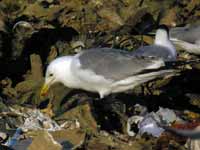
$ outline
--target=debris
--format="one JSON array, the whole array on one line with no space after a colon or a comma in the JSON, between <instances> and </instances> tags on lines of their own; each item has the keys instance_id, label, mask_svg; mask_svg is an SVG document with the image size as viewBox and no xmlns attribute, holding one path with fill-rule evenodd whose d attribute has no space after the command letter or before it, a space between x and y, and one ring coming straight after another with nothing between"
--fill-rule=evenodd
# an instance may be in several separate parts
<instances>
[{"instance_id":1,"label":"debris","mask_svg":"<svg viewBox=\"0 0 200 150\"><path fill-rule=\"evenodd\" d=\"M36 110L31 110L27 113L28 117L26 118L24 123L21 127L23 131L34 130L38 130L45 129L49 131L52 131L61 130L61 127L54 121L47 116L46 116L40 112L41 111L34 109Z\"/></svg>"},{"instance_id":2,"label":"debris","mask_svg":"<svg viewBox=\"0 0 200 150\"><path fill-rule=\"evenodd\" d=\"M162 128L158 126L157 121L160 122L160 118L156 115L158 114L156 114L152 112L152 113L146 115L142 121L138 124L139 132L141 134L147 133L152 135L156 137L158 137L164 132L164 128L163 130Z\"/></svg>"},{"instance_id":3,"label":"debris","mask_svg":"<svg viewBox=\"0 0 200 150\"><path fill-rule=\"evenodd\" d=\"M16 132L15 133L12 138L9 139L5 145L11 148L14 148L18 140L19 140L22 133L22 129L21 128L17 128Z\"/></svg>"},{"instance_id":4,"label":"debris","mask_svg":"<svg viewBox=\"0 0 200 150\"><path fill-rule=\"evenodd\" d=\"M156 113L160 118L160 119L168 125L170 125L170 123L172 123L176 121L177 117L173 110L171 110L167 108L165 108L159 107L159 109Z\"/></svg>"},{"instance_id":5,"label":"debris","mask_svg":"<svg viewBox=\"0 0 200 150\"><path fill-rule=\"evenodd\" d=\"M190 150L200 150L200 139L188 139L186 145L186 147ZM199 130L200 132L200 126L199 126L194 129L194 130L199 132L200 134Z\"/></svg>"},{"instance_id":6,"label":"debris","mask_svg":"<svg viewBox=\"0 0 200 150\"><path fill-rule=\"evenodd\" d=\"M127 126L127 134L130 136L134 136L137 134L133 131L131 131L131 126L133 126L135 124L136 125L143 120L144 117L140 116L133 116L129 118L128 117Z\"/></svg>"}]
</instances>

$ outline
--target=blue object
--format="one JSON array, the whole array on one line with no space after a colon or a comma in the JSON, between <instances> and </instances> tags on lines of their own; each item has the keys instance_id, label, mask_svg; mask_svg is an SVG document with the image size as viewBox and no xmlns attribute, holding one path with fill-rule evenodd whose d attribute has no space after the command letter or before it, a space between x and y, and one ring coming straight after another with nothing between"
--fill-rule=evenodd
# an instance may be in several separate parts
<instances>
[{"instance_id":1,"label":"blue object","mask_svg":"<svg viewBox=\"0 0 200 150\"><path fill-rule=\"evenodd\" d=\"M11 147L9 148L13 148L16 144L19 139L19 138L22 133L22 129L21 128L17 128L15 133L12 138L11 138L7 141L6 146Z\"/></svg>"}]
</instances>

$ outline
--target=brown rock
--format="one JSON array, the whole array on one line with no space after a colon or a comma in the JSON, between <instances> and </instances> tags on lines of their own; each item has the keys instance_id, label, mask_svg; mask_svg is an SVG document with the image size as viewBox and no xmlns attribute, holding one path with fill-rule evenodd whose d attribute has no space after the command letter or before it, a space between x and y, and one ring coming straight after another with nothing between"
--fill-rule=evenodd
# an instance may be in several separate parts
<instances>
[{"instance_id":1,"label":"brown rock","mask_svg":"<svg viewBox=\"0 0 200 150\"><path fill-rule=\"evenodd\" d=\"M0 11L0 31L2 31L6 32L5 27L4 18L2 14L1 13Z\"/></svg>"},{"instance_id":2,"label":"brown rock","mask_svg":"<svg viewBox=\"0 0 200 150\"><path fill-rule=\"evenodd\" d=\"M36 81L40 80L39 81L43 78L42 66L42 62L40 56L36 54L32 54L30 57L31 65L31 71L32 79Z\"/></svg>"},{"instance_id":3,"label":"brown rock","mask_svg":"<svg viewBox=\"0 0 200 150\"><path fill-rule=\"evenodd\" d=\"M55 119L60 120L76 120L76 119L80 122L80 126L82 129L86 129L94 132L97 131L97 124L94 118L92 113L90 104L88 103L87 103L83 105L80 105L66 112L57 118Z\"/></svg>"},{"instance_id":4,"label":"brown rock","mask_svg":"<svg viewBox=\"0 0 200 150\"><path fill-rule=\"evenodd\" d=\"M54 139L59 140L69 141L69 142L75 146L79 145L84 142L85 138L85 132L84 132L79 129L73 129L71 130L62 130L56 131L51 133Z\"/></svg>"},{"instance_id":5,"label":"brown rock","mask_svg":"<svg viewBox=\"0 0 200 150\"><path fill-rule=\"evenodd\" d=\"M42 132L36 136L31 144L28 148L28 150L39 150L37 149L42 150L62 150L62 146L57 142L53 139L52 135L46 131L44 131Z\"/></svg>"}]
</instances>

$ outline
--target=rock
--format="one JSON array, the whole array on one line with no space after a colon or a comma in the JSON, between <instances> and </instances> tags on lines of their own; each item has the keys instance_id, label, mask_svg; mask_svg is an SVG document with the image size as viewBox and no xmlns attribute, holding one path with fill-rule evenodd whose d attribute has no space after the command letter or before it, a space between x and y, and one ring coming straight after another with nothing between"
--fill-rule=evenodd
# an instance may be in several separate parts
<instances>
[{"instance_id":1,"label":"rock","mask_svg":"<svg viewBox=\"0 0 200 150\"><path fill-rule=\"evenodd\" d=\"M62 150L62 146L57 142L53 139L52 135L46 131L44 131L42 132L33 139L33 141L28 148L28 150L39 150L37 149L44 150Z\"/></svg>"},{"instance_id":2,"label":"rock","mask_svg":"<svg viewBox=\"0 0 200 150\"><path fill-rule=\"evenodd\" d=\"M55 140L61 141L69 141L67 142L72 144L71 145L69 148L76 147L84 143L85 139L86 133L80 129L73 129L71 130L61 130L53 132L51 132L52 135ZM62 143L64 142L60 142Z\"/></svg>"},{"instance_id":3,"label":"rock","mask_svg":"<svg viewBox=\"0 0 200 150\"><path fill-rule=\"evenodd\" d=\"M43 76L42 62L40 56L36 54L32 54L30 57L31 65L31 76L32 74L31 79L37 81L38 81L42 80Z\"/></svg>"},{"instance_id":4,"label":"rock","mask_svg":"<svg viewBox=\"0 0 200 150\"><path fill-rule=\"evenodd\" d=\"M60 116L55 119L58 120L75 120L77 119L80 124L80 127L85 130L89 130L94 132L97 131L97 123L93 116L90 104L88 103L85 104L77 106L74 108L64 113Z\"/></svg>"},{"instance_id":5,"label":"rock","mask_svg":"<svg viewBox=\"0 0 200 150\"><path fill-rule=\"evenodd\" d=\"M110 134L109 135L103 136L98 135L91 137L92 138L88 141L87 142L86 149L89 150L108 150L112 149L121 150L140 150L144 149L147 150L151 150L153 149L152 144L156 141L150 140L146 140L142 139L129 141L128 139L128 141L124 139L116 138L117 137Z\"/></svg>"},{"instance_id":6,"label":"rock","mask_svg":"<svg viewBox=\"0 0 200 150\"><path fill-rule=\"evenodd\" d=\"M114 28L124 25L124 21L122 19L117 13L116 11L111 8L102 8L104 9L99 9L101 10L97 11L98 15L104 19L108 20L107 21L112 23L113 24L111 28Z\"/></svg>"},{"instance_id":7,"label":"rock","mask_svg":"<svg viewBox=\"0 0 200 150\"><path fill-rule=\"evenodd\" d=\"M177 22L176 23L177 17L177 8L175 7L172 8L168 10L170 11L166 11L166 12L165 16L161 19L160 24L165 24L169 26L176 26Z\"/></svg>"},{"instance_id":8,"label":"rock","mask_svg":"<svg viewBox=\"0 0 200 150\"><path fill-rule=\"evenodd\" d=\"M4 17L1 13L0 11L0 31L6 32L4 19L6 19Z\"/></svg>"},{"instance_id":9,"label":"rock","mask_svg":"<svg viewBox=\"0 0 200 150\"><path fill-rule=\"evenodd\" d=\"M187 98L188 96L189 100L190 104L191 104L198 107L199 109L200 107L200 95L198 94L191 93L187 93L186 96Z\"/></svg>"},{"instance_id":10,"label":"rock","mask_svg":"<svg viewBox=\"0 0 200 150\"><path fill-rule=\"evenodd\" d=\"M8 135L6 133L2 132L0 132L0 143L4 142L8 137Z\"/></svg>"}]
</instances>

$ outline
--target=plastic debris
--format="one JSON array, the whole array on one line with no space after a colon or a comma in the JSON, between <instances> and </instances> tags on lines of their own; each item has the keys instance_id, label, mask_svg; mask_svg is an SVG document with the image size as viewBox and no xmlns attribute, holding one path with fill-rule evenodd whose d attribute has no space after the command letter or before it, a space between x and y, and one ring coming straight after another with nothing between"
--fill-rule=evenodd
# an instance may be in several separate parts
<instances>
[{"instance_id":1,"label":"plastic debris","mask_svg":"<svg viewBox=\"0 0 200 150\"><path fill-rule=\"evenodd\" d=\"M13 148L17 142L19 140L22 133L22 129L21 128L17 128L16 132L15 133L12 138L11 138L7 141L5 145L11 148Z\"/></svg>"},{"instance_id":2,"label":"plastic debris","mask_svg":"<svg viewBox=\"0 0 200 150\"><path fill-rule=\"evenodd\" d=\"M134 107L134 109L135 113L136 113L141 116L143 116L147 113L148 113L147 107L139 104L135 104Z\"/></svg>"},{"instance_id":3,"label":"plastic debris","mask_svg":"<svg viewBox=\"0 0 200 150\"><path fill-rule=\"evenodd\" d=\"M131 126L133 126L133 124L138 124L139 135L140 133L141 135L145 133L151 134L153 136L158 137L166 130L159 126L159 124L163 124L163 123L167 126L168 126L175 121L179 119L176 115L174 111L167 108L162 108L161 106L157 112L155 112L147 113L147 109L143 109L142 113L138 113L141 115L137 116L133 116L128 119L127 124L127 132L129 136L135 136L136 133L135 132L131 130ZM137 106L138 108L138 105Z\"/></svg>"},{"instance_id":4,"label":"plastic debris","mask_svg":"<svg viewBox=\"0 0 200 150\"><path fill-rule=\"evenodd\" d=\"M70 130L80 128L80 121L79 123L78 119L76 119L72 121L72 120L67 121L60 125L61 128L66 129L72 129Z\"/></svg>"},{"instance_id":5,"label":"plastic debris","mask_svg":"<svg viewBox=\"0 0 200 150\"><path fill-rule=\"evenodd\" d=\"M137 125L139 122L143 120L143 117L141 116L131 116L133 117L128 118L127 125L127 134L130 136L134 136L137 134L133 131L131 131L131 126L132 128L133 124Z\"/></svg>"},{"instance_id":6,"label":"plastic debris","mask_svg":"<svg viewBox=\"0 0 200 150\"><path fill-rule=\"evenodd\" d=\"M158 119L160 123L160 120L157 115L158 114L156 114L153 112L145 116L143 120L138 124L139 131L139 135L140 133L141 135L145 133L151 134L152 136L159 137L164 131L164 129L158 126L157 121L158 123Z\"/></svg>"},{"instance_id":7,"label":"plastic debris","mask_svg":"<svg viewBox=\"0 0 200 150\"><path fill-rule=\"evenodd\" d=\"M164 122L168 124L172 123L173 122L177 119L177 117L173 110L171 110L167 108L165 108L159 107L159 109L156 113L158 116L159 114L159 116L162 120Z\"/></svg>"},{"instance_id":8,"label":"plastic debris","mask_svg":"<svg viewBox=\"0 0 200 150\"><path fill-rule=\"evenodd\" d=\"M61 128L57 123L47 116L46 116L38 110L34 109L36 110L33 110L28 113L29 117L26 118L24 124L20 127L24 130L22 131L32 130L45 129L49 131L52 131L61 130Z\"/></svg>"}]
</instances>

